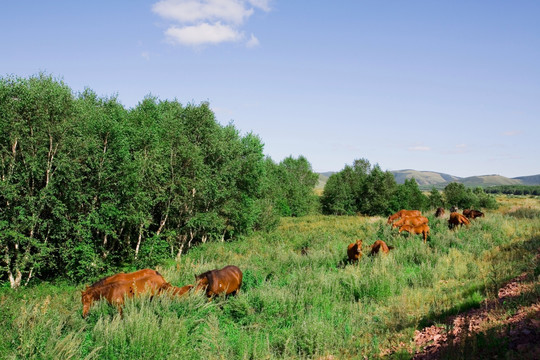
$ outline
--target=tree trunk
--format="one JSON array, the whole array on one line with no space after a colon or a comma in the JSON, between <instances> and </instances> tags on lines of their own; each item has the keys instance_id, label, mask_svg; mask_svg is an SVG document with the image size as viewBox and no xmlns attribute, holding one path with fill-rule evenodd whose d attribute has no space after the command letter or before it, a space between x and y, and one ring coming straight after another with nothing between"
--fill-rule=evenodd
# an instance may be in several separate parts
<instances>
[{"instance_id":1,"label":"tree trunk","mask_svg":"<svg viewBox=\"0 0 540 360\"><path fill-rule=\"evenodd\" d=\"M183 253L184 246L186 242L187 238L187 236L185 235L179 235L180 244L178 252L176 256L176 261L180 261L181 254Z\"/></svg>"},{"instance_id":2,"label":"tree trunk","mask_svg":"<svg viewBox=\"0 0 540 360\"><path fill-rule=\"evenodd\" d=\"M8 269L8 276L10 283L11 288L14 289L18 288L21 284L22 277L22 273L17 269L16 270L16 276L13 276L13 274L9 268Z\"/></svg>"},{"instance_id":3,"label":"tree trunk","mask_svg":"<svg viewBox=\"0 0 540 360\"><path fill-rule=\"evenodd\" d=\"M135 251L135 259L137 259L140 246L142 238L142 232L144 223L141 223L139 230L138 240Z\"/></svg>"},{"instance_id":4,"label":"tree trunk","mask_svg":"<svg viewBox=\"0 0 540 360\"><path fill-rule=\"evenodd\" d=\"M29 282L32 277L33 269L33 267L32 267L29 273L26 281L24 285L25 286L27 286Z\"/></svg>"},{"instance_id":5,"label":"tree trunk","mask_svg":"<svg viewBox=\"0 0 540 360\"><path fill-rule=\"evenodd\" d=\"M161 220L160 225L156 233L156 235L158 235L159 237L159 235L163 229L164 225L165 226L168 216L168 211L167 214L166 214L164 219Z\"/></svg>"}]
</instances>

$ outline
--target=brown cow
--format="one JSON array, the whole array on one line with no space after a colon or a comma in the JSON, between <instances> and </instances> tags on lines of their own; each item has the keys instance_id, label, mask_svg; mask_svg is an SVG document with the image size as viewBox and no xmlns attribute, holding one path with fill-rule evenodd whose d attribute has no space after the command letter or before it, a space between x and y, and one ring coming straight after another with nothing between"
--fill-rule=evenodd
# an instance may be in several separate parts
<instances>
[{"instance_id":1,"label":"brown cow","mask_svg":"<svg viewBox=\"0 0 540 360\"><path fill-rule=\"evenodd\" d=\"M82 292L81 300L83 305L83 309L82 316L86 317L93 302L105 298L111 305L115 305L118 309L121 315L125 297L132 297L139 294L148 293L153 296L162 292L170 288L170 283L169 285L159 273L149 275L144 277L140 277L130 280L123 280L111 281L90 286L86 290Z\"/></svg>"},{"instance_id":2,"label":"brown cow","mask_svg":"<svg viewBox=\"0 0 540 360\"><path fill-rule=\"evenodd\" d=\"M115 282L122 281L131 281L135 280L139 278L155 275L162 276L156 270L145 268L147 269L142 269L134 272L128 273L121 272L101 279L87 288L92 287L103 285Z\"/></svg>"},{"instance_id":3,"label":"brown cow","mask_svg":"<svg viewBox=\"0 0 540 360\"><path fill-rule=\"evenodd\" d=\"M470 221L464 216L463 215L456 212L452 212L448 221L449 230L450 229L452 229L457 226L468 225L470 224Z\"/></svg>"},{"instance_id":4,"label":"brown cow","mask_svg":"<svg viewBox=\"0 0 540 360\"><path fill-rule=\"evenodd\" d=\"M430 233L430 229L428 225L427 224L423 224L418 226L406 225L402 225L399 230L399 232L406 231L413 234L422 234L423 236L424 243L426 243L427 239L427 237Z\"/></svg>"},{"instance_id":5,"label":"brown cow","mask_svg":"<svg viewBox=\"0 0 540 360\"><path fill-rule=\"evenodd\" d=\"M190 284L182 287L170 286L169 288L173 291L171 291L173 295L181 296L190 291L194 286Z\"/></svg>"},{"instance_id":6,"label":"brown cow","mask_svg":"<svg viewBox=\"0 0 540 360\"><path fill-rule=\"evenodd\" d=\"M421 212L418 210L407 210L403 209L399 211L388 217L387 224L390 224L397 219L400 218L407 216L421 216Z\"/></svg>"},{"instance_id":7,"label":"brown cow","mask_svg":"<svg viewBox=\"0 0 540 360\"><path fill-rule=\"evenodd\" d=\"M354 243L352 243L348 245L347 251L348 259L349 263L356 262L362 257L362 244L363 240L359 239Z\"/></svg>"},{"instance_id":8,"label":"brown cow","mask_svg":"<svg viewBox=\"0 0 540 360\"><path fill-rule=\"evenodd\" d=\"M427 217L419 216L406 216L408 217L403 217L392 224L392 228L401 227L401 226L406 224L407 225L418 226L424 224L428 224L429 221Z\"/></svg>"},{"instance_id":9,"label":"brown cow","mask_svg":"<svg viewBox=\"0 0 540 360\"><path fill-rule=\"evenodd\" d=\"M208 297L212 297L221 294L227 295L231 294L236 295L239 291L242 283L243 273L237 266L230 265L220 269L216 269L208 271L197 276L195 276L197 283L196 290L204 289Z\"/></svg>"},{"instance_id":10,"label":"brown cow","mask_svg":"<svg viewBox=\"0 0 540 360\"><path fill-rule=\"evenodd\" d=\"M477 210L469 209L464 209L463 211L463 215L468 218L470 219L474 219L478 217L483 217L485 216L483 212Z\"/></svg>"},{"instance_id":11,"label":"brown cow","mask_svg":"<svg viewBox=\"0 0 540 360\"><path fill-rule=\"evenodd\" d=\"M437 209L435 213L435 217L443 217L445 215L445 211L444 208L441 207L437 208Z\"/></svg>"},{"instance_id":12,"label":"brown cow","mask_svg":"<svg viewBox=\"0 0 540 360\"><path fill-rule=\"evenodd\" d=\"M387 254L393 248L392 246L388 246L384 241L380 240L376 240L373 245L370 246L371 248L370 256L372 256L378 253L381 251L385 254Z\"/></svg>"}]
</instances>

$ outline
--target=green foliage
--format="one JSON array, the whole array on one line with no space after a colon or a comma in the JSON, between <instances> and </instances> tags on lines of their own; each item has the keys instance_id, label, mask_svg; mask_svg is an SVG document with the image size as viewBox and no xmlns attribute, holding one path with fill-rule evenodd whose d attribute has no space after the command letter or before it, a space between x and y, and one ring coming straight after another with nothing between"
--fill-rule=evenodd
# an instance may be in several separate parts
<instances>
[{"instance_id":1,"label":"green foliage","mask_svg":"<svg viewBox=\"0 0 540 360\"><path fill-rule=\"evenodd\" d=\"M266 175L266 182L264 187L266 192L266 197L273 200L276 212L281 216L303 216L308 214L317 212L318 199L314 192L314 188L318 181L318 175L312 171L311 165L305 157L301 156L296 159L290 156L276 165L271 159L267 158L265 163Z\"/></svg>"},{"instance_id":2,"label":"green foliage","mask_svg":"<svg viewBox=\"0 0 540 360\"><path fill-rule=\"evenodd\" d=\"M498 186L491 186L484 189L486 193L493 194L521 195L531 195L536 196L540 195L540 186L536 185L500 185Z\"/></svg>"},{"instance_id":3,"label":"green foliage","mask_svg":"<svg viewBox=\"0 0 540 360\"><path fill-rule=\"evenodd\" d=\"M349 215L359 213L367 215L381 215L385 216L401 209L416 209L423 210L429 207L429 200L420 190L414 179L407 179L404 184L399 185L395 182L394 177L390 171L383 172L377 164L372 167L368 160L363 159L354 161L353 166L347 166L341 171L330 176L325 186L323 195L321 198L322 210L324 214Z\"/></svg>"},{"instance_id":4,"label":"green foliage","mask_svg":"<svg viewBox=\"0 0 540 360\"><path fill-rule=\"evenodd\" d=\"M420 191L419 187L415 179L413 178L411 179L406 179L402 185L398 185L397 190L392 200L391 212L395 212L404 209L408 209L425 210L429 208L430 203L430 199Z\"/></svg>"},{"instance_id":5,"label":"green foliage","mask_svg":"<svg viewBox=\"0 0 540 360\"><path fill-rule=\"evenodd\" d=\"M445 201L449 206L456 206L463 209L468 208L476 208L495 209L497 205L495 198L491 195L487 194L482 188L478 187L473 189L465 187L465 185L454 182L449 184L445 187L443 192Z\"/></svg>"},{"instance_id":6,"label":"green foliage","mask_svg":"<svg viewBox=\"0 0 540 360\"><path fill-rule=\"evenodd\" d=\"M441 192L434 187L433 186L428 197L428 203L430 208L435 208L442 207L444 208L445 206L443 198Z\"/></svg>"},{"instance_id":7,"label":"green foliage","mask_svg":"<svg viewBox=\"0 0 540 360\"><path fill-rule=\"evenodd\" d=\"M353 166L348 165L341 171L330 176L325 186L323 195L321 198L322 210L324 214L349 215L359 213L370 215L384 214L388 212L391 199L397 188L393 175L389 172L383 172L377 164L372 167L368 160L364 159L354 161Z\"/></svg>"},{"instance_id":8,"label":"green foliage","mask_svg":"<svg viewBox=\"0 0 540 360\"><path fill-rule=\"evenodd\" d=\"M280 182L284 179L267 179L262 140L252 134L241 136L233 125L222 126L218 124L207 103L183 106L176 101L161 101L148 96L134 108L127 111L115 98L100 98L88 88L76 97L64 83L45 75L27 78L0 78L0 280L10 279L13 288L22 285L36 277L51 278L62 275L75 279L101 274L111 268L132 264L151 265L179 255L194 244L218 239L223 240L250 233L254 229L268 230L278 225L273 200L265 190L264 183ZM288 187L282 198L288 199L292 215L303 215L311 210L313 199L305 195L314 187L313 173L305 158L283 162Z\"/></svg>"}]
</instances>

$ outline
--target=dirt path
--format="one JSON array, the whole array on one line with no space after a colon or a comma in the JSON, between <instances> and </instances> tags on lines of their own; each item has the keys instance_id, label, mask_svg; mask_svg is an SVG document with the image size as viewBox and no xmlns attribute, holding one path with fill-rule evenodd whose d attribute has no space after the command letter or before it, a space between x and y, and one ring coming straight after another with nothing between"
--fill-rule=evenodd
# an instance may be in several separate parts
<instances>
[{"instance_id":1,"label":"dirt path","mask_svg":"<svg viewBox=\"0 0 540 360\"><path fill-rule=\"evenodd\" d=\"M496 299L486 300L479 309L474 309L458 315L450 317L445 321L445 327L437 326L431 326L415 332L414 342L416 346L423 349L414 355L412 359L425 360L448 358L471 358L475 359L498 358L540 359L540 298L537 291L538 281L533 274L524 273L505 284L499 291ZM540 248L535 260L540 262Z\"/></svg>"}]
</instances>

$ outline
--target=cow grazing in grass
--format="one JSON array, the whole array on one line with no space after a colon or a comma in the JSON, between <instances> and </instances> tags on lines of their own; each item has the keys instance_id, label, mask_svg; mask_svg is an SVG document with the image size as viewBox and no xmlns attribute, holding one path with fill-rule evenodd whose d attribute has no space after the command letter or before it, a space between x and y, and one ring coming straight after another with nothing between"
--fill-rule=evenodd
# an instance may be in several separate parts
<instances>
[{"instance_id":1,"label":"cow grazing in grass","mask_svg":"<svg viewBox=\"0 0 540 360\"><path fill-rule=\"evenodd\" d=\"M226 295L236 295L239 291L242 283L243 275L242 271L236 266L232 265L229 265L221 269L210 270L195 277L197 281L196 290L204 290L207 296L211 298L217 295L223 294Z\"/></svg>"},{"instance_id":2,"label":"cow grazing in grass","mask_svg":"<svg viewBox=\"0 0 540 360\"><path fill-rule=\"evenodd\" d=\"M421 216L421 212L418 210L407 210L403 209L393 214L388 217L387 224L392 224L395 220L408 216Z\"/></svg>"},{"instance_id":3,"label":"cow grazing in grass","mask_svg":"<svg viewBox=\"0 0 540 360\"><path fill-rule=\"evenodd\" d=\"M359 239L354 243L352 243L348 245L347 251L348 259L349 263L358 262L358 261L362 256L362 246L363 240Z\"/></svg>"},{"instance_id":4,"label":"cow grazing in grass","mask_svg":"<svg viewBox=\"0 0 540 360\"><path fill-rule=\"evenodd\" d=\"M423 224L418 226L406 225L402 225L399 230L399 232L406 231L412 234L422 234L424 242L425 244L430 233L430 229L428 225L427 224Z\"/></svg>"},{"instance_id":5,"label":"cow grazing in grass","mask_svg":"<svg viewBox=\"0 0 540 360\"><path fill-rule=\"evenodd\" d=\"M435 217L443 217L445 215L445 211L444 208L441 207L437 208L437 209L435 213Z\"/></svg>"},{"instance_id":6,"label":"cow grazing in grass","mask_svg":"<svg viewBox=\"0 0 540 360\"><path fill-rule=\"evenodd\" d=\"M185 294L191 290L194 286L190 284L182 287L178 287L172 286L169 288L172 289L172 294L174 295L181 296Z\"/></svg>"},{"instance_id":7,"label":"cow grazing in grass","mask_svg":"<svg viewBox=\"0 0 540 360\"><path fill-rule=\"evenodd\" d=\"M479 217L483 217L485 216L483 212L477 210L469 209L464 209L463 211L463 215L466 217L470 219L474 219Z\"/></svg>"},{"instance_id":8,"label":"cow grazing in grass","mask_svg":"<svg viewBox=\"0 0 540 360\"><path fill-rule=\"evenodd\" d=\"M427 217L421 216L406 216L408 217L403 217L392 224L392 228L400 227L403 225L407 225L418 226L424 224L428 224L429 221Z\"/></svg>"},{"instance_id":9,"label":"cow grazing in grass","mask_svg":"<svg viewBox=\"0 0 540 360\"><path fill-rule=\"evenodd\" d=\"M93 303L101 299L105 299L112 305L116 306L121 316L125 297L133 297L141 294L146 293L152 296L167 293L177 296L181 296L188 292L194 285L187 285L181 288L172 285L167 282L159 272L151 269L144 269L129 273L119 273L102 279L88 287L81 293L81 299L83 306L83 317L86 317Z\"/></svg>"},{"instance_id":10,"label":"cow grazing in grass","mask_svg":"<svg viewBox=\"0 0 540 360\"><path fill-rule=\"evenodd\" d=\"M379 253L379 251L381 251L385 254L388 254L389 251L394 248L392 246L388 246L384 241L380 240L376 240L373 245L370 246L371 250L369 255L372 256Z\"/></svg>"},{"instance_id":11,"label":"cow grazing in grass","mask_svg":"<svg viewBox=\"0 0 540 360\"><path fill-rule=\"evenodd\" d=\"M450 229L452 229L459 225L459 226L468 225L470 224L470 221L463 215L456 212L452 212L448 221L448 225Z\"/></svg>"},{"instance_id":12,"label":"cow grazing in grass","mask_svg":"<svg viewBox=\"0 0 540 360\"><path fill-rule=\"evenodd\" d=\"M168 290L172 287L159 273L155 272L141 277L136 275L130 277L129 274L117 274L116 280L112 281L101 281L89 287L82 291L81 298L83 306L82 316L86 317L93 303L101 299L105 299L112 305L117 307L121 316L122 314L122 308L125 298L146 293L152 296L160 294Z\"/></svg>"}]
</instances>

